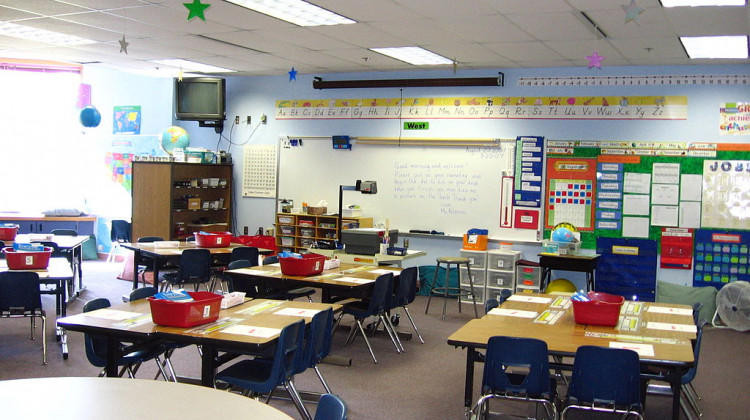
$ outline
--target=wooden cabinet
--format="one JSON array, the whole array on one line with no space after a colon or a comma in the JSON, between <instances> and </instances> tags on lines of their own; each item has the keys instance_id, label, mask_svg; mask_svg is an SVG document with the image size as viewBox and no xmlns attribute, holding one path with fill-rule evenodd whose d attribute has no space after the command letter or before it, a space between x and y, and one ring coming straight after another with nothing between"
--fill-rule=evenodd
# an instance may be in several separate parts
<instances>
[{"instance_id":1,"label":"wooden cabinet","mask_svg":"<svg viewBox=\"0 0 750 420\"><path fill-rule=\"evenodd\" d=\"M196 231L231 231L232 189L232 164L207 164L152 162L134 161L132 172L132 237L134 241L143 236L159 236L165 239L174 240L185 239Z\"/></svg>"},{"instance_id":2,"label":"wooden cabinet","mask_svg":"<svg viewBox=\"0 0 750 420\"><path fill-rule=\"evenodd\" d=\"M276 213L276 243L279 250L300 252L310 247L315 241L319 244L332 245L337 240L338 216L334 215L317 215L286 213ZM373 217L346 217L342 219L342 229L358 227L373 227Z\"/></svg>"}]
</instances>

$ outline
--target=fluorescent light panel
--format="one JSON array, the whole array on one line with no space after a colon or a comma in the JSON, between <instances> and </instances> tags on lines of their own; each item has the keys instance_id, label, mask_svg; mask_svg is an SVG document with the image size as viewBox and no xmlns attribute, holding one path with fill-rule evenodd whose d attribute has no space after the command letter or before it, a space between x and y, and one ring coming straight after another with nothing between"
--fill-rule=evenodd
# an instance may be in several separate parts
<instances>
[{"instance_id":1,"label":"fluorescent light panel","mask_svg":"<svg viewBox=\"0 0 750 420\"><path fill-rule=\"evenodd\" d=\"M434 53L420 47L391 47L387 48L369 48L373 51L413 65L438 65L451 64L454 62L447 58Z\"/></svg>"},{"instance_id":2,"label":"fluorescent light panel","mask_svg":"<svg viewBox=\"0 0 750 420\"><path fill-rule=\"evenodd\" d=\"M353 24L357 22L302 0L225 0L231 3L295 24L301 26L317 26L347 24Z\"/></svg>"},{"instance_id":3,"label":"fluorescent light panel","mask_svg":"<svg viewBox=\"0 0 750 420\"><path fill-rule=\"evenodd\" d=\"M704 58L715 59L748 59L748 37L744 35L739 36L729 36L679 37L688 55L692 59Z\"/></svg>"},{"instance_id":4,"label":"fluorescent light panel","mask_svg":"<svg viewBox=\"0 0 750 420\"><path fill-rule=\"evenodd\" d=\"M671 8L672 7L681 7L688 6L692 7L703 6L743 6L746 4L746 0L660 0L663 7Z\"/></svg>"},{"instance_id":5,"label":"fluorescent light panel","mask_svg":"<svg viewBox=\"0 0 750 420\"><path fill-rule=\"evenodd\" d=\"M97 41L87 39L76 36L36 28L12 23L0 23L0 35L24 39L43 43L61 46L76 46L96 43Z\"/></svg>"},{"instance_id":6,"label":"fluorescent light panel","mask_svg":"<svg viewBox=\"0 0 750 420\"><path fill-rule=\"evenodd\" d=\"M188 71L193 71L203 73L218 73L235 72L235 70L228 69L195 62L182 59L162 59L160 60L152 60L153 62L178 68Z\"/></svg>"}]
</instances>

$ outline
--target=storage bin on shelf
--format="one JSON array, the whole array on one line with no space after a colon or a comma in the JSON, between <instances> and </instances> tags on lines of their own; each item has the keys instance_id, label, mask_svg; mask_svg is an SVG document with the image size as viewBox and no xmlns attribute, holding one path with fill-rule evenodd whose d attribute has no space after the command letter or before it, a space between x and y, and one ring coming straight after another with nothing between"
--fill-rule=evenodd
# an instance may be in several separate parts
<instances>
[{"instance_id":1,"label":"storage bin on shelf","mask_svg":"<svg viewBox=\"0 0 750 420\"><path fill-rule=\"evenodd\" d=\"M467 233L463 235L463 244L462 248L468 250L486 250L488 241L488 230L484 229L470 229Z\"/></svg>"},{"instance_id":2,"label":"storage bin on shelf","mask_svg":"<svg viewBox=\"0 0 750 420\"><path fill-rule=\"evenodd\" d=\"M313 253L301 254L301 258L289 257L280 257L279 260L282 273L286 275L303 276L309 276L321 273L323 271L324 267L325 256Z\"/></svg>"},{"instance_id":3,"label":"storage bin on shelf","mask_svg":"<svg viewBox=\"0 0 750 420\"><path fill-rule=\"evenodd\" d=\"M195 232L196 245L200 247L209 248L217 248L229 246L231 242L232 236L232 232Z\"/></svg>"},{"instance_id":4,"label":"storage bin on shelf","mask_svg":"<svg viewBox=\"0 0 750 420\"><path fill-rule=\"evenodd\" d=\"M7 265L10 270L23 270L46 269L48 266L50 257L54 249L50 247L44 247L44 251L32 251L16 250L11 247L3 247L3 253L5 254Z\"/></svg>"},{"instance_id":5,"label":"storage bin on shelf","mask_svg":"<svg viewBox=\"0 0 750 420\"><path fill-rule=\"evenodd\" d=\"M5 223L0 225L0 240L5 241L14 241L16 235L20 225L15 224Z\"/></svg>"},{"instance_id":6,"label":"storage bin on shelf","mask_svg":"<svg viewBox=\"0 0 750 420\"><path fill-rule=\"evenodd\" d=\"M572 300L575 322L579 324L613 326L617 324L621 307L624 302L624 297L601 292L595 292L591 291L587 295L591 301L580 301Z\"/></svg>"},{"instance_id":7,"label":"storage bin on shelf","mask_svg":"<svg viewBox=\"0 0 750 420\"><path fill-rule=\"evenodd\" d=\"M165 326L180 327L190 327L212 322L218 319L222 296L209 292L197 291L199 292L187 292L194 300L190 302L182 302L148 297L151 309L152 321L156 324Z\"/></svg>"}]
</instances>

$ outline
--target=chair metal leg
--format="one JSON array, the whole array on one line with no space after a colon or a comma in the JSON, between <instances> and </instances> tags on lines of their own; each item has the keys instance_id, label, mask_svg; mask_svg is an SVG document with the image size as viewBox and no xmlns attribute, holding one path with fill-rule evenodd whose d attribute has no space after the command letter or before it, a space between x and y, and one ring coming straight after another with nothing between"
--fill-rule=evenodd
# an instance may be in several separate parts
<instances>
[{"instance_id":1,"label":"chair metal leg","mask_svg":"<svg viewBox=\"0 0 750 420\"><path fill-rule=\"evenodd\" d=\"M43 365L47 365L47 361L46 330L46 317L44 316L40 316L40 317L42 321L42 339L43 361Z\"/></svg>"},{"instance_id":2,"label":"chair metal leg","mask_svg":"<svg viewBox=\"0 0 750 420\"><path fill-rule=\"evenodd\" d=\"M384 314L384 316L390 329L393 334L393 337L395 337L397 343L400 348L401 352L405 352L406 351L391 320L389 311Z\"/></svg>"},{"instance_id":3,"label":"chair metal leg","mask_svg":"<svg viewBox=\"0 0 750 420\"><path fill-rule=\"evenodd\" d=\"M697 392L692 382L688 382L686 385L689 390L693 393L697 400L702 400L702 398Z\"/></svg>"},{"instance_id":4,"label":"chair metal leg","mask_svg":"<svg viewBox=\"0 0 750 420\"><path fill-rule=\"evenodd\" d=\"M374 363L377 364L378 362L375 356L372 348L370 342L367 337L364 329L362 324L360 320L356 320L357 324L358 327L361 333L370 353Z\"/></svg>"},{"instance_id":5,"label":"chair metal leg","mask_svg":"<svg viewBox=\"0 0 750 420\"><path fill-rule=\"evenodd\" d=\"M688 388L687 384L682 386L683 396L684 394L685 398L695 414L699 417L702 417L702 411L699 406L697 402L696 398L692 391Z\"/></svg>"},{"instance_id":6,"label":"chair metal leg","mask_svg":"<svg viewBox=\"0 0 750 420\"><path fill-rule=\"evenodd\" d=\"M380 320L382 320L384 325L384 327L396 349L397 353L401 353L401 349L399 343L397 342L397 338L395 338L393 332L390 327L390 322L385 314L381 313L379 316Z\"/></svg>"},{"instance_id":7,"label":"chair metal leg","mask_svg":"<svg viewBox=\"0 0 750 420\"><path fill-rule=\"evenodd\" d=\"M170 380L166 372L163 364L160 357L156 355L154 359L157 365L159 371L164 380L164 381L169 382Z\"/></svg>"},{"instance_id":8,"label":"chair metal leg","mask_svg":"<svg viewBox=\"0 0 750 420\"><path fill-rule=\"evenodd\" d=\"M427 314L433 293L432 291L435 286L437 282L437 277L440 265L438 264L435 269L435 270L432 282L428 290L428 298L425 309L425 314Z\"/></svg>"},{"instance_id":9,"label":"chair metal leg","mask_svg":"<svg viewBox=\"0 0 750 420\"><path fill-rule=\"evenodd\" d=\"M443 300L442 315L441 319L445 321L448 295L449 280L450 274L450 264L447 263L445 273L445 281L443 289ZM459 314L461 311L460 298L459 296L458 302L458 306Z\"/></svg>"},{"instance_id":10,"label":"chair metal leg","mask_svg":"<svg viewBox=\"0 0 750 420\"><path fill-rule=\"evenodd\" d=\"M313 368L327 393L331 394L332 392L329 386L323 377L317 365L316 364Z\"/></svg>"},{"instance_id":11,"label":"chair metal leg","mask_svg":"<svg viewBox=\"0 0 750 420\"><path fill-rule=\"evenodd\" d=\"M334 335L336 331L340 324L341 320L342 319L344 315L343 310L338 316L335 321L332 330L332 336Z\"/></svg>"},{"instance_id":12,"label":"chair metal leg","mask_svg":"<svg viewBox=\"0 0 750 420\"><path fill-rule=\"evenodd\" d=\"M424 341L421 335L418 330L416 325L406 305L404 305L403 308L411 324L421 343L424 344Z\"/></svg>"},{"instance_id":13,"label":"chair metal leg","mask_svg":"<svg viewBox=\"0 0 750 420\"><path fill-rule=\"evenodd\" d=\"M476 297L474 287L473 276L471 273L471 268L469 263L468 262L466 263L467 269L467 273L469 273L470 287L473 305L475 316L475 318L478 318L478 313L476 301ZM460 269L457 264L457 267L460 271ZM460 301L460 296L459 298L459 303Z\"/></svg>"},{"instance_id":14,"label":"chair metal leg","mask_svg":"<svg viewBox=\"0 0 750 420\"><path fill-rule=\"evenodd\" d=\"M294 385L292 380L290 380L286 382L285 381L284 386L289 394L303 419L308 420L313 420L309 412L304 405L304 403Z\"/></svg>"}]
</instances>

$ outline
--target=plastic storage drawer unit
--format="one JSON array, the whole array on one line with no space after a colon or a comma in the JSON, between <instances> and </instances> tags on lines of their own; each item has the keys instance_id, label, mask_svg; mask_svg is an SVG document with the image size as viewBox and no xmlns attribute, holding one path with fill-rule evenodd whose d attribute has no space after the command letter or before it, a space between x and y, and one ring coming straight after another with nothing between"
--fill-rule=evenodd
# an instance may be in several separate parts
<instances>
[{"instance_id":1,"label":"plastic storage drawer unit","mask_svg":"<svg viewBox=\"0 0 750 420\"><path fill-rule=\"evenodd\" d=\"M487 270L487 285L490 287L496 287L513 289L515 286L515 272L511 271Z\"/></svg>"},{"instance_id":2,"label":"plastic storage drawer unit","mask_svg":"<svg viewBox=\"0 0 750 420\"><path fill-rule=\"evenodd\" d=\"M520 251L504 250L492 250L488 251L487 260L487 268L497 270L514 270L517 262L520 256Z\"/></svg>"},{"instance_id":3,"label":"plastic storage drawer unit","mask_svg":"<svg viewBox=\"0 0 750 420\"><path fill-rule=\"evenodd\" d=\"M476 269L472 268L471 273L473 280L474 286L479 286L484 287L486 278L486 271L483 269ZM460 274L459 281L462 286L468 286L470 283L467 273L467 270L464 268L460 268L459 272Z\"/></svg>"},{"instance_id":4,"label":"plastic storage drawer unit","mask_svg":"<svg viewBox=\"0 0 750 420\"><path fill-rule=\"evenodd\" d=\"M533 288L540 289L541 271L541 267L535 266L517 266L517 286L522 287Z\"/></svg>"},{"instance_id":5,"label":"plastic storage drawer unit","mask_svg":"<svg viewBox=\"0 0 750 420\"><path fill-rule=\"evenodd\" d=\"M487 255L487 251L474 251L461 249L460 254L461 257L469 258L470 262L470 268L486 268Z\"/></svg>"}]
</instances>

